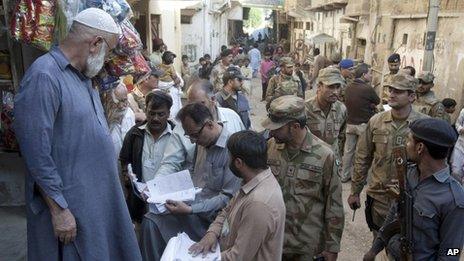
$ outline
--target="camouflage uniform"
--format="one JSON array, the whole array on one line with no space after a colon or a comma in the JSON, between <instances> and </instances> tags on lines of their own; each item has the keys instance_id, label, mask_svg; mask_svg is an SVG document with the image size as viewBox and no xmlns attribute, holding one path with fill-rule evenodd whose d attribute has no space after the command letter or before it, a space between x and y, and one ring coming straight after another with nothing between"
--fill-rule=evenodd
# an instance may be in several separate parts
<instances>
[{"instance_id":1,"label":"camouflage uniform","mask_svg":"<svg viewBox=\"0 0 464 261\"><path fill-rule=\"evenodd\" d=\"M388 84L391 83L393 78L396 74L390 74L392 73L385 75L384 74L383 82L383 86L381 86L382 94L381 98L382 104L386 104L388 103L389 95L389 88ZM376 86L380 86L380 82L379 84Z\"/></svg>"},{"instance_id":2,"label":"camouflage uniform","mask_svg":"<svg viewBox=\"0 0 464 261\"><path fill-rule=\"evenodd\" d=\"M285 260L312 260L313 256L325 251L340 252L340 243L344 226L344 218L341 183L338 177L334 154L329 146L306 129L306 137L300 149L294 155L284 143L279 144L273 137L268 142L268 163L273 173L281 185L286 206L286 220L283 252ZM295 96L284 96L272 101L270 108L270 117L263 122L263 126L267 129L274 130L280 128L292 120L305 117L304 100Z\"/></svg>"},{"instance_id":3,"label":"camouflage uniform","mask_svg":"<svg viewBox=\"0 0 464 261\"><path fill-rule=\"evenodd\" d=\"M345 134L347 114L347 110L343 102L337 101L331 105L330 112L326 115L321 109L318 103L317 96L307 100L305 106L306 106L307 124L311 132L318 137L330 145L331 145L338 161L340 162L343 145L345 138ZM329 68L322 69L319 74L319 82L321 82L325 85L330 85L338 83L342 85L344 84L344 80L338 69L327 67Z\"/></svg>"},{"instance_id":4,"label":"camouflage uniform","mask_svg":"<svg viewBox=\"0 0 464 261\"><path fill-rule=\"evenodd\" d=\"M424 114L428 115L432 117L446 120L447 112L446 114L445 108L441 101L436 98L433 91L430 91L424 94L417 93L417 98L413 105L415 110ZM432 83L434 79L433 73L428 72L424 72L418 75L418 79L426 83Z\"/></svg>"},{"instance_id":5,"label":"camouflage uniform","mask_svg":"<svg viewBox=\"0 0 464 261\"><path fill-rule=\"evenodd\" d=\"M267 90L266 95L267 108L269 108L271 101L279 97L286 95L295 95L300 97L304 97L302 86L300 79L295 75L290 76L280 73L280 75L276 75L272 77L269 81ZM281 66L286 65L294 65L292 60L288 57L283 57L281 60Z\"/></svg>"},{"instance_id":6,"label":"camouflage uniform","mask_svg":"<svg viewBox=\"0 0 464 261\"><path fill-rule=\"evenodd\" d=\"M221 60L218 64L213 67L211 74L211 83L213 84L214 88L214 92L218 92L218 91L222 90L223 86L224 86L223 79L224 72L226 71L229 66L224 66Z\"/></svg>"},{"instance_id":7,"label":"camouflage uniform","mask_svg":"<svg viewBox=\"0 0 464 261\"><path fill-rule=\"evenodd\" d=\"M406 138L410 131L409 124L417 119L424 118L428 116L412 110L405 121L398 122L393 120L391 111L382 112L375 115L371 118L367 124L366 131L359 137L356 150L354 168L351 187L351 194L358 195L360 194L366 182L369 169L371 168L370 178L367 190L367 195L372 199L372 207L370 213L374 226L374 230L381 226L388 212L390 204L395 199L388 194L389 187L393 184L392 180L397 179L396 169L393 163L392 148L406 145ZM403 90L415 90L415 79L411 76L402 74L398 74L393 79L389 86L396 89Z\"/></svg>"}]
</instances>

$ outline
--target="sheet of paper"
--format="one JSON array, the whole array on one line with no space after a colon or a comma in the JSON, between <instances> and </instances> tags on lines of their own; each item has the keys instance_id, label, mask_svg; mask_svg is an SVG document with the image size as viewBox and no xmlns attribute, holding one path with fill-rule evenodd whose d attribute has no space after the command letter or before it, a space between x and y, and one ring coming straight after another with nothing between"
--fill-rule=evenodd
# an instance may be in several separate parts
<instances>
[{"instance_id":1,"label":"sheet of paper","mask_svg":"<svg viewBox=\"0 0 464 261\"><path fill-rule=\"evenodd\" d=\"M204 258L201 254L195 257L190 254L188 250L195 242L189 238L189 237L186 233L182 232L177 235L177 236L170 239L162 256L160 261L173 261L177 260L188 261L220 261L221 259L219 244L217 246L215 252L207 254Z\"/></svg>"},{"instance_id":2,"label":"sheet of paper","mask_svg":"<svg viewBox=\"0 0 464 261\"><path fill-rule=\"evenodd\" d=\"M190 174L188 170L183 171L167 175L157 176L154 179L147 182L148 189L150 193L150 197L147 201L150 203L165 203L168 199L180 201L193 201L195 198L195 190Z\"/></svg>"},{"instance_id":3,"label":"sheet of paper","mask_svg":"<svg viewBox=\"0 0 464 261\"><path fill-rule=\"evenodd\" d=\"M388 104L384 104L386 105L383 105L384 110L387 111L391 110L392 109Z\"/></svg>"}]
</instances>

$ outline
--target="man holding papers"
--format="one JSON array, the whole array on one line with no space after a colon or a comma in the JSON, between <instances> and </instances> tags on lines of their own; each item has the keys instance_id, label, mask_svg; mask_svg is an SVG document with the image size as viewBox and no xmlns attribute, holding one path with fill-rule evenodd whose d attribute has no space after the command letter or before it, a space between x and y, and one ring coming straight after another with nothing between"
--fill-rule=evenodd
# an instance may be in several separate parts
<instances>
[{"instance_id":1,"label":"man holding papers","mask_svg":"<svg viewBox=\"0 0 464 261\"><path fill-rule=\"evenodd\" d=\"M206 234L200 242L192 245L189 250L193 255L204 254L214 251L219 239L221 248L221 260L237 260L246 261L250 260L261 261L281 260L285 225L285 206L280 186L267 165L267 148L265 138L252 131L242 131L232 135L227 143L227 147L231 155L230 168L234 175L243 179L242 187L239 191L211 225Z\"/></svg>"},{"instance_id":2,"label":"man holding papers","mask_svg":"<svg viewBox=\"0 0 464 261\"><path fill-rule=\"evenodd\" d=\"M229 153L226 146L229 134L222 125L214 120L211 112L208 107L200 103L193 103L187 105L179 111L177 118L181 122L187 138L197 145L194 160L194 170L192 177L194 186L203 189L196 196L194 201L190 203L179 201L167 200L165 206L168 211L161 214L147 213L142 223L142 230L141 249L144 260L159 260L169 239L184 231L192 240L197 241L202 238L219 211L224 208L230 199L240 187L240 179L233 175L229 168Z\"/></svg>"}]
</instances>

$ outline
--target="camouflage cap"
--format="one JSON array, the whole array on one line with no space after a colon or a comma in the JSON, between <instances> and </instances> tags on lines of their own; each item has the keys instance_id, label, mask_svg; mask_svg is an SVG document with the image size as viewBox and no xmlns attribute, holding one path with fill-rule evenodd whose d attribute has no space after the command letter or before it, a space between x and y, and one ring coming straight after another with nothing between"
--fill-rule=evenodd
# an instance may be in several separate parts
<instances>
[{"instance_id":1,"label":"camouflage cap","mask_svg":"<svg viewBox=\"0 0 464 261\"><path fill-rule=\"evenodd\" d=\"M332 62L338 64L342 59L342 57L340 53L339 52L335 52L331 54L330 59Z\"/></svg>"},{"instance_id":2,"label":"camouflage cap","mask_svg":"<svg viewBox=\"0 0 464 261\"><path fill-rule=\"evenodd\" d=\"M292 121L306 118L304 100L301 98L294 95L286 95L275 99L271 102L270 107L268 113L268 118L262 122L262 126L266 129L271 130L275 130L280 128L284 126L288 123Z\"/></svg>"},{"instance_id":3,"label":"camouflage cap","mask_svg":"<svg viewBox=\"0 0 464 261\"><path fill-rule=\"evenodd\" d=\"M431 83L433 82L435 77L434 77L433 73L428 71L424 71L419 74L417 78L420 80L421 80L425 83Z\"/></svg>"},{"instance_id":4,"label":"camouflage cap","mask_svg":"<svg viewBox=\"0 0 464 261\"><path fill-rule=\"evenodd\" d=\"M334 67L329 67L322 69L319 71L318 82L322 82L325 85L329 85L338 84L345 85L345 81L341 74L340 70L338 68Z\"/></svg>"},{"instance_id":5,"label":"camouflage cap","mask_svg":"<svg viewBox=\"0 0 464 261\"><path fill-rule=\"evenodd\" d=\"M294 62L292 58L290 57L282 57L279 61L280 66L285 65L290 66L294 66Z\"/></svg>"},{"instance_id":6,"label":"camouflage cap","mask_svg":"<svg viewBox=\"0 0 464 261\"><path fill-rule=\"evenodd\" d=\"M391 87L398 90L402 90L415 91L417 86L418 80L411 76L407 74L403 73L400 72L393 76L393 77L390 82L385 83L384 86L389 87Z\"/></svg>"}]
</instances>

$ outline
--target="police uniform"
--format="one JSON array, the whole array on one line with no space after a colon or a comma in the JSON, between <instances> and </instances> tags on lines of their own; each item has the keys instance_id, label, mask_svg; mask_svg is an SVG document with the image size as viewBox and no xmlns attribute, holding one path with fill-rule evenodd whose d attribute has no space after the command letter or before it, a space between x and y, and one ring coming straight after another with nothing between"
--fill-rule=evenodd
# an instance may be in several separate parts
<instances>
[{"instance_id":1,"label":"police uniform","mask_svg":"<svg viewBox=\"0 0 464 261\"><path fill-rule=\"evenodd\" d=\"M266 93L266 97L267 107L268 109L271 101L279 97L286 95L293 95L303 97L303 91L301 82L297 75L293 75L289 76L282 73L282 72L278 75L274 75L269 81L268 86ZM294 66L293 60L289 57L284 57L280 59L280 66Z\"/></svg>"},{"instance_id":2,"label":"police uniform","mask_svg":"<svg viewBox=\"0 0 464 261\"><path fill-rule=\"evenodd\" d=\"M446 120L447 113L446 112L444 106L441 101L436 98L433 91L429 91L425 94L417 93L417 98L413 105L416 111L423 113L432 117ZM434 75L430 72L422 72L418 77L419 80L421 80L426 84L433 83L434 79Z\"/></svg>"},{"instance_id":3,"label":"police uniform","mask_svg":"<svg viewBox=\"0 0 464 261\"><path fill-rule=\"evenodd\" d=\"M412 252L413 260L459 260L459 255L455 256L450 255L456 249L462 250L464 242L464 227L461 223L464 219L464 189L455 179L450 176L450 171L448 166L421 181L419 171L416 165L409 165L407 174L406 191L413 197L412 218ZM415 121L410 125L411 133L417 138L439 146L452 148L456 140L456 134L450 125L442 120L430 118ZM389 255L399 260L401 251L399 241L400 235L395 235L388 240L385 236L384 228L389 224L397 219L398 207L395 202L390 210L383 228L375 240L371 250L376 253L386 246Z\"/></svg>"},{"instance_id":4,"label":"police uniform","mask_svg":"<svg viewBox=\"0 0 464 261\"><path fill-rule=\"evenodd\" d=\"M412 109L406 120L400 121L393 119L391 111L387 111L376 114L368 121L365 132L359 137L355 154L355 160L351 186L351 194L358 195L360 194L366 182L369 169L370 169L370 177L367 190L367 199L366 220L371 230L377 231L382 224L387 214L393 199L386 191L393 184L392 180L397 179L396 169L393 163L392 149L396 147L405 146L407 136L409 133L409 124L418 119L428 117ZM387 86L400 90L406 90L415 91L416 81L413 77L405 74L397 74Z\"/></svg>"},{"instance_id":5,"label":"police uniform","mask_svg":"<svg viewBox=\"0 0 464 261\"><path fill-rule=\"evenodd\" d=\"M307 124L311 132L331 146L339 163L341 160L341 149L345 139L345 134L347 115L347 110L344 104L338 100L331 105L330 112L326 115L319 105L316 97L309 98L305 103L307 118ZM344 79L341 75L339 69L328 67L320 71L319 74L318 82L321 82L325 85L339 84L344 85Z\"/></svg>"},{"instance_id":6,"label":"police uniform","mask_svg":"<svg viewBox=\"0 0 464 261\"><path fill-rule=\"evenodd\" d=\"M306 129L306 136L299 150L290 150L285 143L278 144L273 137L268 142L268 163L273 173L281 185L286 206L286 221L283 252L284 256L283 260L311 260L313 256L318 254L325 250L336 253L340 251L340 243L344 226L344 216L342 200L342 190L341 183L338 177L334 154L328 145ZM294 96L283 96L274 100L270 106L268 119L263 122L263 127L270 130L275 130L286 125L290 121L305 117L304 99Z\"/></svg>"}]
</instances>

